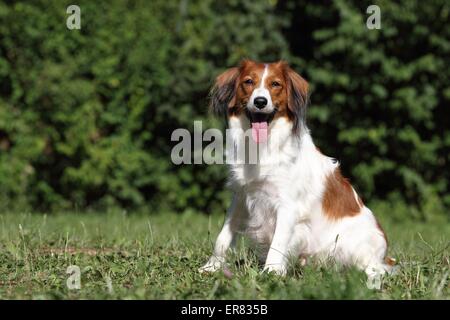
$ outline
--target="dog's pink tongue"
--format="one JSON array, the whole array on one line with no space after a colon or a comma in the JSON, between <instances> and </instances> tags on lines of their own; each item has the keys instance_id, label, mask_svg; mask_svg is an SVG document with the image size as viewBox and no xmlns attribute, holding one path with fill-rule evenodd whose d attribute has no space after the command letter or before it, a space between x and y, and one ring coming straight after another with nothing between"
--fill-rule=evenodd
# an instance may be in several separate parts
<instances>
[{"instance_id":1,"label":"dog's pink tongue","mask_svg":"<svg viewBox=\"0 0 450 320\"><path fill-rule=\"evenodd\" d=\"M262 143L267 141L267 131L268 123L266 122L256 122L252 123L252 136L253 140L257 143Z\"/></svg>"}]
</instances>

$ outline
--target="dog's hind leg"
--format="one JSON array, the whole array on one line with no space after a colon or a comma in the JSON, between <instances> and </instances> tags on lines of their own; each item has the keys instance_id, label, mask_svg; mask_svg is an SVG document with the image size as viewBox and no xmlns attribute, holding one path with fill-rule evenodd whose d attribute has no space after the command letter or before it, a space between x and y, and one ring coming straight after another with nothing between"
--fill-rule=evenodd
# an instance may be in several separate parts
<instances>
[{"instance_id":1,"label":"dog's hind leg","mask_svg":"<svg viewBox=\"0 0 450 320\"><path fill-rule=\"evenodd\" d=\"M386 256L387 246L386 240L381 236L377 234L370 237L366 244L360 245L357 251L353 253L353 258L357 267L365 272L367 276L367 284L370 289L380 289L382 278L386 275L393 274L397 270L394 266L395 260Z\"/></svg>"}]
</instances>

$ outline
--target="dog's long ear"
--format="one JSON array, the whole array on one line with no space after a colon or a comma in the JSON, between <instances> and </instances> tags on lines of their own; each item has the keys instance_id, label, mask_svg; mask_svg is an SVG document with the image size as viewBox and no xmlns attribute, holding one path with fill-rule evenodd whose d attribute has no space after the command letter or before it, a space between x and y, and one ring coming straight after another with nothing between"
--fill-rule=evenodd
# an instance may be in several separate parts
<instances>
[{"instance_id":1,"label":"dog's long ear","mask_svg":"<svg viewBox=\"0 0 450 320\"><path fill-rule=\"evenodd\" d=\"M240 71L239 67L234 67L227 70L221 74L217 77L214 85L211 90L210 95L210 109L215 115L220 116L226 116L228 109L234 107L236 103L236 98L237 82Z\"/></svg>"},{"instance_id":2,"label":"dog's long ear","mask_svg":"<svg viewBox=\"0 0 450 320\"><path fill-rule=\"evenodd\" d=\"M309 94L308 85L307 81L303 78L285 63L284 64L284 70L287 83L287 88L288 102L287 104L288 116L293 122L293 128L294 132L298 132L301 125L306 123L306 111L307 105L309 101Z\"/></svg>"}]
</instances>

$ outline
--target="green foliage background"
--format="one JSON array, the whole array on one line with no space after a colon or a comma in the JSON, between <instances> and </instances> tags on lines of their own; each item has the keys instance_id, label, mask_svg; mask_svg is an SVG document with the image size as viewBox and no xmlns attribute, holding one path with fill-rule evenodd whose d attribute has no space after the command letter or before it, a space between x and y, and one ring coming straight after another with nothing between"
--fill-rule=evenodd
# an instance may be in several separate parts
<instances>
[{"instance_id":1,"label":"green foliage background","mask_svg":"<svg viewBox=\"0 0 450 320\"><path fill-rule=\"evenodd\" d=\"M316 142L323 152L340 159L345 174L350 177L365 200L384 200L384 211L400 219L407 218L431 219L435 215L447 217L450 206L449 186L450 116L449 56L450 52L449 4L447 0L359 1L215 1L211 0L93 1L76 1L81 9L81 30L68 30L66 9L70 1L0 1L0 209L53 210L120 207L130 209L214 212L225 209L229 193L225 190L226 168L221 165L173 165L170 160L172 130L176 128L193 129L193 120L204 120L207 126L221 125L220 121L211 120L207 111L207 94L215 76L245 57L267 61L286 59L310 82L312 91L308 122ZM381 7L381 30L366 29L367 8L372 3ZM406 203L407 210L396 210L397 203Z\"/></svg>"}]
</instances>

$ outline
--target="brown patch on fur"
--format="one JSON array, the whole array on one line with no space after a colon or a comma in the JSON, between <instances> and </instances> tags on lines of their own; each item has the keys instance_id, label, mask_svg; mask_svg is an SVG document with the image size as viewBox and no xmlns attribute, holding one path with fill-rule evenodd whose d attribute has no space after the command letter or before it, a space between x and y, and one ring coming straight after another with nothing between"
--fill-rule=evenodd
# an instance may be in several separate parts
<instances>
[{"instance_id":1,"label":"brown patch on fur","mask_svg":"<svg viewBox=\"0 0 450 320\"><path fill-rule=\"evenodd\" d=\"M348 216L354 216L360 213L361 207L355 198L355 195L352 187L348 179L344 178L341 173L339 168L336 168L333 173L328 176L326 182L326 187L322 201L322 207L327 216L332 219L339 219Z\"/></svg>"},{"instance_id":2,"label":"brown patch on fur","mask_svg":"<svg viewBox=\"0 0 450 320\"><path fill-rule=\"evenodd\" d=\"M269 64L269 73L267 78L266 87L270 92L274 105L278 110L274 118L285 117L292 122L294 131L297 131L300 122L305 120L306 107L308 99L308 82L297 73L284 61L281 61ZM278 86L273 86L274 82L278 83Z\"/></svg>"},{"instance_id":3,"label":"brown patch on fur","mask_svg":"<svg viewBox=\"0 0 450 320\"><path fill-rule=\"evenodd\" d=\"M210 107L215 114L219 115L238 116L245 110L245 107L253 91L260 83L264 69L264 64L255 62L250 60L243 60L238 67L235 67L228 69L218 76L210 93L211 98ZM252 79L252 83L246 83L247 79Z\"/></svg>"},{"instance_id":4,"label":"brown patch on fur","mask_svg":"<svg viewBox=\"0 0 450 320\"><path fill-rule=\"evenodd\" d=\"M238 114L242 113L245 109L249 99L253 92L255 88L259 87L261 82L265 67L265 63L260 63L249 60L243 60L240 65L240 74L237 80L236 87L236 100L234 109L235 113L232 114ZM253 83L246 83L247 80L251 80Z\"/></svg>"},{"instance_id":5,"label":"brown patch on fur","mask_svg":"<svg viewBox=\"0 0 450 320\"><path fill-rule=\"evenodd\" d=\"M227 70L221 74L216 78L215 84L211 90L210 95L211 96L210 107L214 114L219 115L226 115L230 109L234 107L236 100L236 81L239 75L239 68L234 67Z\"/></svg>"},{"instance_id":6,"label":"brown patch on fur","mask_svg":"<svg viewBox=\"0 0 450 320\"><path fill-rule=\"evenodd\" d=\"M308 103L309 97L309 86L306 80L297 73L285 62L281 62L284 72L287 84L287 113L288 117L293 123L293 130L298 131L301 122L304 122L306 117L306 108Z\"/></svg>"},{"instance_id":7,"label":"brown patch on fur","mask_svg":"<svg viewBox=\"0 0 450 320\"><path fill-rule=\"evenodd\" d=\"M274 118L284 117L288 117L288 80L284 71L284 64L280 62L276 63L272 63L268 65L268 73L266 79L265 88L269 91L274 107L278 110Z\"/></svg>"},{"instance_id":8,"label":"brown patch on fur","mask_svg":"<svg viewBox=\"0 0 450 320\"><path fill-rule=\"evenodd\" d=\"M389 257L385 257L385 259L384 259L386 264L390 266L392 266L396 265L396 260L393 258Z\"/></svg>"}]
</instances>

